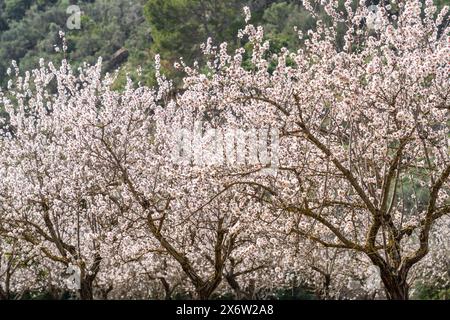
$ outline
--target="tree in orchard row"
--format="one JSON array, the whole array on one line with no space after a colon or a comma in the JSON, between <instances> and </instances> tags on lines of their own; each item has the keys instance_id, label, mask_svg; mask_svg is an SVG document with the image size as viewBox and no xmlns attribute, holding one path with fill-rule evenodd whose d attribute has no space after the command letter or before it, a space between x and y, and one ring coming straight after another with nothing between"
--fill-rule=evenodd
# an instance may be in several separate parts
<instances>
[{"instance_id":1,"label":"tree in orchard row","mask_svg":"<svg viewBox=\"0 0 450 320\"><path fill-rule=\"evenodd\" d=\"M150 280L160 280L168 297L172 291L169 281L184 272L191 283L187 288L200 298L209 298L225 278L239 295L242 290L238 283L239 278L277 263L269 254L254 247L258 237L266 237L260 226L254 224L252 214L242 215L252 205L254 211L260 208L249 203L246 197L238 197L230 192L203 206L207 199L213 198L218 187L214 178L189 168L182 169L172 163L169 149L172 144L170 133L173 128L166 122L177 116L174 102L163 107L157 103L167 94L170 85L161 78L159 91L143 87L134 89L130 81L123 94L112 90L113 77L101 78L101 64L86 68L77 78L64 61L58 70L51 63L21 77L16 69L16 83L10 82L8 94L3 96L3 103L10 116L1 143L1 209L2 233L5 238L12 238L37 248L43 260L52 264L62 287L66 268L75 267L80 271L79 295L83 299L92 299L94 295L94 282L99 281L105 295L133 273L122 270L136 268L134 262L141 262L139 274L147 273ZM174 274L162 275L161 261L168 259ZM252 251L253 259L246 259L245 254ZM111 275L118 277L111 281Z\"/></svg>"}]
</instances>

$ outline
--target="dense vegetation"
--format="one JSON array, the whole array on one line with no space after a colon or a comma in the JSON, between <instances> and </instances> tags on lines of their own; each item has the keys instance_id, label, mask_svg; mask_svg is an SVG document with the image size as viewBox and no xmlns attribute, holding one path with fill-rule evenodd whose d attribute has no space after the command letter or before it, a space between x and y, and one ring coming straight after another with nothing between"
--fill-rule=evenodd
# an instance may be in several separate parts
<instances>
[{"instance_id":1,"label":"dense vegetation","mask_svg":"<svg viewBox=\"0 0 450 320\"><path fill-rule=\"evenodd\" d=\"M103 249L85 261L92 261L93 274L97 275L101 260L103 265L112 264L108 267L115 270L118 258L115 256L109 260L108 252L112 252L113 245L119 246L114 249L121 250L121 244L114 243L117 240L108 238L119 222L110 222L110 210L105 210L106 205L96 203L105 189L120 186L106 204L111 206L117 205L116 196L125 190L124 199L130 200L129 188L132 196L134 207L129 207L126 201L118 206L120 214L133 214L142 209L145 214L148 208L147 200L143 201L131 186L133 181L128 181L128 175L123 172L127 168L134 168L137 163L124 157L124 164L120 163L122 156L117 156L110 148L124 142L123 149L136 153L136 150L140 150L145 154L142 168L136 179L149 176L148 170L156 163L152 154L146 154L156 143L145 140L141 133L151 129L139 126L143 123L163 122L161 115L167 112L167 118L170 118L171 108L165 109L167 101L178 104L181 101L187 115L195 114L206 105L205 118L217 117L219 124L224 119L219 116L230 117L225 120L244 121L245 118L235 113L237 109L241 114L255 117L249 120L249 124L261 122L261 124L280 125L283 130L291 123L292 117L283 107L278 108L278 99L292 108L291 112L294 114L301 109L292 106L298 106L301 94L305 93L303 109L307 104L311 117L307 119L312 122L304 124L301 112L293 125L301 124L300 131L322 152L327 147L314 137L311 131L329 144L336 144L331 150L324 152L329 158L333 151L338 153L336 157L332 157L338 171L331 170L328 165L321 170L327 173L324 182L315 171L323 162L323 158L314 158L315 152L308 153L306 156L313 158L304 162L311 164L311 168L303 169L301 175L311 174L311 191L304 193L306 204L309 202L316 205L317 213L310 211L307 204L306 209L302 207L305 202L294 203L294 206L285 206L283 197L272 199L276 193L260 191L259 187L250 189L258 200L248 210L259 210L257 205L268 202L273 207L261 207L262 212L272 214L277 211L288 214L289 217L296 209L299 216L305 216L313 220L323 223L322 215L324 210L330 219L335 219L337 224L341 223L341 217L336 214L342 210L343 203L352 193L355 184L359 183L352 176L350 170L356 170L353 174L361 176L361 181L368 181L363 187L366 189L357 190L364 203L356 202L353 209L373 217L375 228L369 224L371 218L359 221L359 228L355 228L355 221L349 220L345 236L325 224L344 243L327 242L331 239L329 230L319 230L322 233L306 235L306 238L335 249L357 249L359 252L365 253L377 267L383 269L384 285L387 289L387 298L408 298L408 297L448 299L448 282L439 283L439 290L435 289L440 280L432 284L418 282L411 292L408 292L408 286L404 286L410 267L426 255L428 249L417 251L416 258L406 258L403 261L399 253L413 252L416 230L448 213L448 197L449 166L443 167L448 162L448 153L445 153L443 147L447 134L443 126L436 126L436 123L445 123L445 111L448 108L448 97L439 95L448 89L445 74L442 73L442 61L443 52L436 50L435 56L423 50L419 41L411 35L409 44L402 41L402 37L393 37L392 30L397 30L395 23L389 20L399 9L395 5L389 7L385 23L391 25L392 28L386 32L386 38L380 38L379 48L367 42L373 41L371 31L362 23L356 26L366 38L357 39L353 42L346 35L353 34L344 24L337 23L336 35L333 30L333 37L322 41L325 31L316 29L316 39L313 32L310 34L306 30L320 28L308 11L300 5L300 1L246 0L215 1L215 0L98 0L98 1L30 0L0 0L0 87L6 87L7 77L5 75L13 59L19 66L17 70L26 71L39 66L39 59L55 62L57 66L66 57L74 71L85 63L95 64L99 57L104 58L99 73L113 72L114 70L119 70L119 76L112 81L112 90L108 82L110 78L99 86L102 90L97 90L97 82L101 77L95 69L83 69L88 71L80 76L79 82L93 82L92 91L83 92L77 83L71 82L71 75L66 70L60 74L51 68L45 69L41 62L41 75L55 75L59 85L53 86L53 83L46 83L39 76L32 76L39 79L35 83L37 87L20 85L20 81L4 94L0 110L5 105L9 106L9 115L12 116L11 125L29 119L28 109L16 107L25 104L31 110L34 104L39 105L40 101L48 99L51 101L45 108L53 104L65 112L54 122L44 108L37 109L36 121L41 121L43 126L36 126L32 122L29 129L32 135L11 126L11 130L5 130L5 135L11 133L11 145L5 143L0 164L4 178L2 195L4 196L4 208L0 202L0 208L5 214L5 220L11 225L8 229L0 224L0 231L7 235L7 244L10 246L13 253L16 247L26 251L23 264L33 265L30 259L27 250L19 241L28 241L30 248L37 247L38 238L43 237L43 242L55 243L62 256L60 259L52 255L47 254L52 261L43 263L38 273L45 273L45 268L53 268L53 263L62 261L66 268L68 261L81 261L79 257L82 247L79 234L75 236L78 248L60 245L65 243L55 235L47 236L38 224L43 222L40 219L38 223L23 221L14 216L12 208L26 212L31 202L36 212L43 212L44 216L51 210L65 212L74 207L77 215L79 207L83 213L87 209L105 214L105 221L103 221L107 227L102 235L95 227L89 235L91 237L98 236L95 240L103 244ZM91 175L72 178L75 181L70 192L80 198L70 199L70 206L58 198L62 195L58 186L54 194L48 197L56 201L38 200L31 197L28 202L23 188L30 188L29 195L43 187L39 184L32 190L28 179L33 169L39 177L41 173L41 166L33 163L28 171L21 172L18 163L36 155L37 148L45 155L47 150L53 150L54 144L61 148L62 158L55 157L53 162L47 165L55 176L54 179L66 188L70 188L67 181L68 172L77 172L74 165L79 165L79 172L89 172ZM350 141L354 138L354 132L347 134L348 122L344 119L354 117L357 110L362 104L355 101L354 87L360 90L355 92L367 92L367 95L358 93L358 96L368 104L360 111L363 116L368 110L372 112L368 117L371 119L383 119L379 116L383 112L383 116L390 119L391 116L395 125L392 131L384 134L383 139L386 139L386 150L398 150L397 155L392 161L387 161L382 171L380 158L373 155L384 146L381 137L386 126L383 121L374 121L374 126L379 126L378 132L372 132L370 125L360 132L371 132L372 135L368 139L363 133L359 140L376 144L371 155L365 144L358 149ZM161 180L161 192L157 202L157 212L161 202L167 201L167 206L162 211L169 210L168 204L177 197L184 201L183 194L173 198L164 193L171 188L165 184L170 179L174 179L173 185L187 185L192 189L187 189L193 195L198 192L198 196L201 210L211 208L202 206L205 199L216 199L215 189L207 186L211 181L206 181L204 190L198 190L198 186L189 184L193 181L179 181L177 167L170 168L166 178ZM210 280L205 280L205 287L202 278L204 275L185 270L185 263L180 265L189 278L199 298L214 296L214 294L230 294L217 285L222 279L218 277L217 283L209 283ZM81 159L95 156L90 153L99 135L103 139L103 129L118 126L111 129L109 137L117 137L118 141L106 142L96 147L113 156L115 162L112 164L104 157L101 158L105 161L101 166L92 166L90 161L82 163ZM330 274L324 273L325 281L317 280L316 296L321 298L340 297L337 292L348 285L341 279L333 279L333 283L343 283L342 288L331 288L336 291L333 294L330 293ZM214 212L215 209L228 212L228 202L240 201L236 195L249 193L247 189L233 191L230 197L219 203L217 208L211 209L211 223L217 223L217 236L220 238L223 230L227 233L227 228L222 228L221 218L216 222ZM229 262L231 270L224 276L237 297L245 296L245 288L236 287L235 259L216 261L219 266L214 271L220 270ZM376 180L364 175L371 175L366 162L357 163L353 154L344 150L353 150L360 152L359 159L370 159L374 172L382 172L389 183L383 183L383 192L379 195L372 190L382 180L376 175ZM146 121L140 121L136 127L124 127L117 112L124 112L124 119L131 114L130 121L135 120L133 112L142 111L139 107L154 98L155 105L150 113L146 110L142 114L136 114ZM70 14L66 11L70 5L77 4L81 10L81 29L71 29L65 25ZM155 228L150 214L150 231L153 232L157 241L164 242L167 252L175 257L175 261L185 261L183 255L175 252L167 242L161 240L161 229L166 213L161 220L159 228ZM441 263L439 277L445 277L445 263L441 256L444 249L431 257L420 271L422 279L432 278L426 274L429 265ZM388 235L390 229L392 234L386 241L384 228L380 237L377 239L377 230L374 236L366 240L369 245L359 246L359 240L370 232L349 231L379 228L382 223ZM166 230L163 230L169 236L180 233L180 247L184 248L185 236L195 235L187 224L186 230L178 230L177 228L182 228L175 224ZM239 228L234 226L235 221L230 221L230 229L241 231L242 238L247 235L243 230L263 234L258 226L244 220ZM336 188L329 196L335 202L326 204L317 199L317 203L314 203L316 195L320 193L314 189L323 184L323 189ZM280 228L272 226L270 230L275 234L288 224L284 222L288 221L299 224L299 229L288 230L288 236L294 231L305 238L305 228L300 221L280 220ZM70 130L87 139L86 146L78 146L78 139L67 135L67 140L55 141L53 139L61 138L60 130ZM288 195L295 186L286 187L286 184L292 183L292 179L273 181L268 178L260 181L273 183L278 186L280 193ZM363 277L371 278L365 272L369 269L355 260L351 275L355 280ZM290 293L288 289L277 293L280 298L308 297L310 293L304 292L302 287L295 293L294 284ZM221 51L223 48L202 47L200 44L210 38L213 44L227 42L229 54L237 49L237 52L229 56ZM174 82L176 90L183 80L186 81L185 92L172 92L172 86L159 76L160 70ZM98 290L107 290L110 279L109 274L103 275L101 272L97 280ZM418 98L421 104L429 103L434 108L432 113L419 110L410 110ZM447 228L445 223L439 226L444 231L435 231L433 241L445 243ZM397 99L397 94L391 93L394 99L385 98L384 93L399 86L408 93ZM93 123L87 118L91 115L93 119L100 114L104 116L104 126L94 126L92 132L87 129ZM406 125L399 125L408 121L414 125L414 146L404 151L403 148L412 141ZM93 297L92 289L94 279L90 279L90 273L82 271L89 292L84 292L85 296ZM260 117L259 112L252 111L269 107L272 103L278 110L266 117ZM348 66L356 62L365 67L358 71L357 74L346 74ZM399 68L403 77L411 77L409 84L399 82L403 78L396 78L399 73L393 74L388 67ZM140 81L142 86L138 86L139 89L135 90L131 86L124 87L128 75L134 80ZM174 66L182 56L187 65L195 65L193 74L190 68L176 68ZM420 225L408 215L419 215L427 209L427 217ZM112 185L103 181L93 181L92 177L107 177L111 172L118 173L111 177ZM344 254L339 266L351 270L346 259L354 259L354 256ZM30 136L37 147L30 146L29 150L14 141L28 141ZM331 21L322 9L317 9L317 16L327 24ZM162 137L178 125L176 122L164 124L167 130L159 132ZM399 31L418 32L413 18L408 26ZM232 102L239 101L235 110L228 111L224 96ZM436 23L436 34L448 27L448 12L444 24ZM330 99L341 108L336 114L330 114ZM79 194L78 183L83 186L96 183L95 187ZM167 272L165 252L161 257L161 264L155 267ZM38 98L29 100L21 98L30 94L26 92L30 88L31 93L34 89ZM396 275L390 274L396 268L404 272L404 277L397 281ZM174 207L182 207L184 205L195 212L199 211L190 207L192 200L181 202ZM94 107L92 114L77 112L87 105ZM328 56L330 48L333 48L333 58L339 56L341 60L331 63ZM374 256L371 250L385 249L385 257ZM422 124L415 127L414 116L423 115ZM253 14L242 15L242 6L247 5ZM213 182L220 186L234 184L221 179ZM433 176L438 167L444 171L434 182ZM434 1L438 11L448 0ZM58 50L63 38L67 41L67 50ZM36 238L29 237L29 228L37 228ZM211 82L206 81L205 73L214 74L216 77ZM222 109L209 102L220 97L218 105L225 104ZM268 263L264 259L271 256L266 252L261 253L262 264ZM100 100L106 104L105 110L96 110ZM404 222L403 213L407 212L404 219L411 218L411 225L403 226ZM444 46L443 41L437 34L436 47ZM428 76L428 67L442 78ZM297 131L283 132L297 140ZM337 159L342 158L343 163L349 163L350 169L347 171ZM188 282L184 279L170 278L175 284ZM18 226L23 228L22 238L16 238ZM412 235L410 247L401 240ZM379 105L391 107L393 104L396 107L389 113L386 108L378 108ZM158 84L156 92L144 86ZM366 123L359 118L353 119L359 126ZM376 209L378 196L382 201L381 209ZM309 72L310 80L304 78L304 67ZM268 251L274 254L273 260L270 261L273 264L279 250ZM143 244L144 249L153 248L154 243ZM399 293L389 292L398 287L405 290ZM57 128L54 134L50 134L46 127ZM169 266L178 272L171 272L177 276L179 271L177 265ZM261 29L252 29L249 25L263 26L264 32ZM398 229L394 224L398 216L401 216ZM236 37L237 29L247 37ZM424 148L424 154L418 157L417 150ZM53 98L49 93L58 92L59 98ZM141 238L141 231L129 237ZM301 151L311 147L311 144L302 145ZM426 183L431 176L432 187L429 188ZM285 263L287 271L290 268L292 260ZM399 54L398 63L393 62L392 58ZM417 70L409 68L408 58ZM393 217L385 227L384 220L392 216ZM317 105L310 101L317 94ZM250 187L260 183L259 176ZM195 266L202 270L208 270L201 264ZM148 182L135 181L140 187ZM443 193L438 197L439 190L445 184ZM431 66L421 62L429 58ZM317 268L312 261L303 267L310 268L310 264ZM276 289L280 288L282 283L273 283ZM428 167L419 162L426 158ZM328 175L334 177L330 187ZM305 36L299 37L298 30L302 30ZM426 227L422 233L427 235L430 231ZM422 126L430 129L427 136ZM11 260L11 252L3 256ZM44 228L51 223L44 219ZM165 293L174 297L178 292ZM381 55L381 60L373 59L374 56ZM382 74L385 78L376 78L376 74ZM127 130L137 130L126 136ZM237 176L234 172L227 172L229 176ZM182 218L183 214L189 210L179 210ZM394 186L390 188L390 181L396 181ZM424 40L431 35L424 32ZM271 40L266 48L264 40ZM441 207L434 207L438 199ZM50 253L44 246L42 249L44 253ZM47 90L43 98L41 89ZM392 134L390 143L386 135ZM431 157L427 155L433 149L434 153ZM79 217L77 222L77 231L80 227ZM339 69L338 72L328 72L332 69ZM171 217L173 223L179 216ZM423 15L432 15L434 13L424 12ZM409 21L408 14L404 14L406 21ZM237 250L240 255L244 250L240 248ZM254 285L251 280L247 285L251 287ZM91 253L89 245L84 249ZM310 48L317 49L319 56ZM84 198L87 194L92 203ZM408 48L415 46L417 52ZM435 100L427 100L427 97L434 97ZM21 152L30 152L22 157ZM418 163L409 163L416 158ZM124 134L124 139L120 140L120 134ZM55 206L56 209L50 208L49 203ZM206 265L211 261L200 261ZM380 91L384 96L374 94ZM309 131L306 129L308 124L312 129ZM194 227L199 221L192 221ZM310 231L316 222L312 221ZM134 279L135 276L131 273L128 276ZM350 11L348 6L341 9ZM280 125L280 120L285 121L284 125ZM28 274L21 275L27 280ZM229 66L227 64L229 61L235 61ZM367 1L368 4L380 1ZM291 54L282 48L290 49ZM433 167L429 162L436 161ZM391 169L386 171L385 168L389 165ZM345 239L355 238L354 242ZM195 254L198 250L192 245ZM397 137L405 135L404 140ZM389 51L387 56L382 50ZM442 85L436 79L442 79ZM123 89L121 93L114 89ZM331 131L337 128L337 134ZM372 196L376 205L372 205ZM19 242L10 242L10 238ZM305 247L302 241L299 247ZM255 251L259 246L251 247ZM68 83L66 88L61 83ZM85 223L90 227L90 220ZM257 244L262 242L252 239ZM252 266L252 261L245 262ZM186 286L191 291L190 283ZM296 74L292 74L292 70L296 70ZM92 133L92 141L88 139ZM116 292L120 298L122 293ZM344 185L342 190L337 187ZM429 0L427 6L432 6ZM222 61L228 61L219 66ZM211 68L217 68L209 73ZM161 143L171 139L161 140ZM294 157L294 162L300 158ZM231 238L235 236L230 231ZM92 239L85 240L87 244ZM199 248L204 248L200 242ZM360 164L361 170L356 169ZM345 5L341 1L339 6ZM418 8L412 6L410 10ZM384 61L378 65L377 61ZM419 72L423 67L423 74ZM83 261L82 268L86 268ZM271 86L268 91L267 84ZM381 68L385 68L383 74ZM419 92L413 86L417 86ZM22 181L21 185L16 182Z\"/></svg>"}]
</instances>

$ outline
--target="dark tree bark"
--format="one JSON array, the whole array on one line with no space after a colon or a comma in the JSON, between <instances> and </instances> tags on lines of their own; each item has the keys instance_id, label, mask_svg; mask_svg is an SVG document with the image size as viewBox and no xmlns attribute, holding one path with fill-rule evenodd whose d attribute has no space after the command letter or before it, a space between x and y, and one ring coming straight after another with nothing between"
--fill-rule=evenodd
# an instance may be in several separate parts
<instances>
[{"instance_id":1,"label":"dark tree bark","mask_svg":"<svg viewBox=\"0 0 450 320\"><path fill-rule=\"evenodd\" d=\"M396 275L386 270L382 270L380 274L384 287L385 292L387 299L392 300L409 300L409 286L406 279L407 275L406 273L402 272L400 274Z\"/></svg>"},{"instance_id":2,"label":"dark tree bark","mask_svg":"<svg viewBox=\"0 0 450 320\"><path fill-rule=\"evenodd\" d=\"M80 281L80 291L79 289L80 295L80 299L83 300L93 300L93 288L92 281L88 280L90 279L85 278Z\"/></svg>"},{"instance_id":3,"label":"dark tree bark","mask_svg":"<svg viewBox=\"0 0 450 320\"><path fill-rule=\"evenodd\" d=\"M106 288L101 290L101 296L102 300L108 300L108 296L109 294L113 289L113 285L111 285Z\"/></svg>"}]
</instances>

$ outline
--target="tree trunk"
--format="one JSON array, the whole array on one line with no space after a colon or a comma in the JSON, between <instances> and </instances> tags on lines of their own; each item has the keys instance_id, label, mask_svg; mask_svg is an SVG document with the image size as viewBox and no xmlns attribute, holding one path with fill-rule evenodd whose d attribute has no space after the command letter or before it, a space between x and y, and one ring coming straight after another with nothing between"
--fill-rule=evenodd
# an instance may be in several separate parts
<instances>
[{"instance_id":1,"label":"tree trunk","mask_svg":"<svg viewBox=\"0 0 450 320\"><path fill-rule=\"evenodd\" d=\"M196 294L196 299L199 300L207 300L209 299L209 295L204 291L197 291Z\"/></svg>"},{"instance_id":2,"label":"tree trunk","mask_svg":"<svg viewBox=\"0 0 450 320\"><path fill-rule=\"evenodd\" d=\"M1 285L0 286L0 300L9 300L10 298L9 292L5 290L4 291Z\"/></svg>"},{"instance_id":3,"label":"tree trunk","mask_svg":"<svg viewBox=\"0 0 450 320\"><path fill-rule=\"evenodd\" d=\"M213 291L208 285L205 288L199 289L196 290L197 299L200 300L208 300L210 297Z\"/></svg>"},{"instance_id":4,"label":"tree trunk","mask_svg":"<svg viewBox=\"0 0 450 320\"><path fill-rule=\"evenodd\" d=\"M329 300L330 298L330 293L331 275L329 274L324 274L323 286L321 294L322 297L321 298L325 300Z\"/></svg>"},{"instance_id":5,"label":"tree trunk","mask_svg":"<svg viewBox=\"0 0 450 320\"><path fill-rule=\"evenodd\" d=\"M382 271L380 273L387 299L392 300L409 300L409 286L406 280L407 276L407 273L396 275L391 273L387 271Z\"/></svg>"},{"instance_id":6,"label":"tree trunk","mask_svg":"<svg viewBox=\"0 0 450 320\"><path fill-rule=\"evenodd\" d=\"M102 289L101 292L101 296L102 300L108 300L108 296L109 294L113 289L113 285L111 285L106 288L107 289Z\"/></svg>"},{"instance_id":7,"label":"tree trunk","mask_svg":"<svg viewBox=\"0 0 450 320\"><path fill-rule=\"evenodd\" d=\"M93 263L89 270L89 273L87 273L83 266L81 270L80 281L80 289L79 291L81 300L93 300L93 284L99 270L101 261L102 260L101 256L97 253L95 256L94 262Z\"/></svg>"}]
</instances>

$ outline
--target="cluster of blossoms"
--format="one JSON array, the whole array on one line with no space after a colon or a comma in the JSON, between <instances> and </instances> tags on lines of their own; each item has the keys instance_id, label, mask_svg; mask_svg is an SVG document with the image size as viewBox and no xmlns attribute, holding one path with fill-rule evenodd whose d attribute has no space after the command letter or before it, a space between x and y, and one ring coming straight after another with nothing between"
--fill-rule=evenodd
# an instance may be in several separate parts
<instances>
[{"instance_id":1,"label":"cluster of blossoms","mask_svg":"<svg viewBox=\"0 0 450 320\"><path fill-rule=\"evenodd\" d=\"M302 285L313 288L321 298L372 297L381 296L393 299L408 299L410 286L419 280L448 287L448 254L450 199L449 107L449 47L448 6L438 13L430 0L423 6L413 0L396 3L395 19L389 8L380 8L376 16L377 29L369 28L365 20L371 10L363 4L355 8L347 0L344 12L338 11L338 1L320 1L332 22L317 21L316 28L301 39L303 46L294 52L285 48L272 56L262 28L248 24L238 35L250 44L229 53L226 44L215 47L210 40L203 46L208 68L178 64L186 73L183 90L174 93L171 82L161 75L156 58L158 86L150 88L128 82L123 91L113 91L114 75L101 76L101 62L74 71L65 59L59 67L41 61L40 68L22 75L15 67L6 92L0 92L0 105L9 114L0 125L0 297L12 298L27 292L76 290L81 299L104 298L168 298L181 294L203 299L231 293L238 298L265 298L279 288ZM203 131L264 129L279 133L275 147L269 134L262 139L247 138L247 143L265 144L274 157L268 163L261 152L250 155L252 148L217 149L210 157L242 156L238 166L222 160L200 167L195 162L197 144L191 139L194 156L183 162L172 161L179 144L173 133L196 132L201 122ZM343 46L338 45L337 23L347 25ZM246 22L250 21L250 11L245 9ZM305 1L312 14L314 5Z\"/></svg>"}]
</instances>

